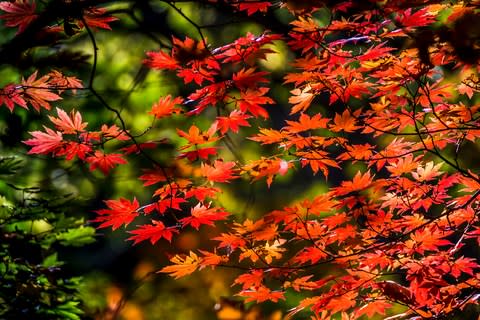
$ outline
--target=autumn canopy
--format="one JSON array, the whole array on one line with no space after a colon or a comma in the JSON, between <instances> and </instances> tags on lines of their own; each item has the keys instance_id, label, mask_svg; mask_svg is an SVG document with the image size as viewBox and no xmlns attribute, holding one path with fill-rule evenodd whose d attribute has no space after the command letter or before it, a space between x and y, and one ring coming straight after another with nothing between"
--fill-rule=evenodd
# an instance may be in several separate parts
<instances>
[{"instance_id":1,"label":"autumn canopy","mask_svg":"<svg viewBox=\"0 0 480 320\"><path fill-rule=\"evenodd\" d=\"M157 267L158 273L181 279L204 269L229 268L237 272L232 284L235 295L247 303L283 302L295 293L296 300L282 314L290 319L448 319L477 312L480 299L479 247L480 243L480 79L480 1L373 1L229 1L142 1L142 5L161 6L163 16L173 15L187 27L170 32L150 29L154 24L139 23L138 31L158 40L137 60L142 72L178 83L181 90L162 83L154 102L137 109L125 107L126 102L109 98L99 77L102 48L98 34L113 37L128 8L141 5L126 1L49 1L19 0L0 2L0 21L13 32L0 48L0 63L18 68L18 81L0 84L0 105L7 113L28 112L40 118L22 133L21 143L31 156L56 160L71 171L82 167L101 180L129 175L140 186L97 204L90 222L99 229L111 229L125 234L129 245L169 246L185 233L208 233L209 241L191 250L169 250L169 264ZM41 55L46 46L74 46L76 39L84 39L87 68L44 62L36 68L35 54ZM239 24L234 38L216 36L223 27ZM106 110L108 117L86 118L83 111ZM230 205L224 194L237 194L242 205ZM86 95L95 104L81 107ZM274 203L277 207L252 205L256 202Z\"/></svg>"}]
</instances>

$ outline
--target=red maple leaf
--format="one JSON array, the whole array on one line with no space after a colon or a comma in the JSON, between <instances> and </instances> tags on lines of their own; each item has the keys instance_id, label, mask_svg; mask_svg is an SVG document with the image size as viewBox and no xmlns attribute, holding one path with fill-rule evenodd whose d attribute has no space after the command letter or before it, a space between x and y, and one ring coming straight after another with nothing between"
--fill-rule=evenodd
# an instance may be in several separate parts
<instances>
[{"instance_id":1,"label":"red maple leaf","mask_svg":"<svg viewBox=\"0 0 480 320\"><path fill-rule=\"evenodd\" d=\"M274 40L282 39L282 36L277 34L270 34L266 32L257 37L251 33L249 31L246 36L236 39L233 43L217 48L213 52L217 59L221 59L224 64L229 62L234 63L243 62L250 66L255 65L258 60L265 59L268 53L275 53L275 51L270 48L265 48L264 45L273 43Z\"/></svg>"},{"instance_id":2,"label":"red maple leaf","mask_svg":"<svg viewBox=\"0 0 480 320\"><path fill-rule=\"evenodd\" d=\"M238 133L240 125L241 126L250 126L249 122L246 120L252 117L246 115L238 110L233 110L228 117L217 117L217 123L221 133L224 134L230 130L236 133Z\"/></svg>"},{"instance_id":3,"label":"red maple leaf","mask_svg":"<svg viewBox=\"0 0 480 320\"><path fill-rule=\"evenodd\" d=\"M107 15L107 10L104 8L91 7L84 10L83 18L85 22L89 27L106 29L111 30L109 23L118 20L118 18L111 16ZM81 22L79 26L83 27L83 22Z\"/></svg>"},{"instance_id":4,"label":"red maple leaf","mask_svg":"<svg viewBox=\"0 0 480 320\"><path fill-rule=\"evenodd\" d=\"M322 248L314 247L308 247L304 249L300 252L300 253L296 255L294 261L301 264L305 264L307 263L314 264L321 260L326 258L328 256L326 251L321 249Z\"/></svg>"},{"instance_id":5,"label":"red maple leaf","mask_svg":"<svg viewBox=\"0 0 480 320\"><path fill-rule=\"evenodd\" d=\"M235 171L231 169L236 165L235 162L224 162L219 160L215 160L213 166L207 165L209 164L202 163L201 168L202 175L206 177L208 181L213 182L217 182L228 183L230 180L240 178L234 175Z\"/></svg>"},{"instance_id":6,"label":"red maple leaf","mask_svg":"<svg viewBox=\"0 0 480 320\"><path fill-rule=\"evenodd\" d=\"M451 232L443 232L435 228L428 229L424 228L416 231L410 236L411 240L406 240L406 246L410 248L423 255L426 250L437 251L439 246L447 246L453 244L449 240L445 239Z\"/></svg>"},{"instance_id":7,"label":"red maple leaf","mask_svg":"<svg viewBox=\"0 0 480 320\"><path fill-rule=\"evenodd\" d=\"M413 298L413 294L408 288L390 280L382 281L376 283L386 297L387 297L392 301L399 301L408 304L414 303Z\"/></svg>"},{"instance_id":8,"label":"red maple leaf","mask_svg":"<svg viewBox=\"0 0 480 320\"><path fill-rule=\"evenodd\" d=\"M54 155L61 151L63 146L63 137L61 132L55 131L49 128L44 127L46 132L36 131L30 132L33 138L22 142L25 144L34 147L27 153L32 154L45 154L53 153Z\"/></svg>"},{"instance_id":9,"label":"red maple leaf","mask_svg":"<svg viewBox=\"0 0 480 320\"><path fill-rule=\"evenodd\" d=\"M187 113L187 115L195 115L199 114L205 110L209 106L215 106L219 103L226 101L227 96L226 91L229 86L227 86L228 82L221 82L217 83L214 83L203 87L190 94L188 97L188 103L194 102L196 103L195 108Z\"/></svg>"},{"instance_id":10,"label":"red maple leaf","mask_svg":"<svg viewBox=\"0 0 480 320\"><path fill-rule=\"evenodd\" d=\"M87 124L82 122L82 117L80 113L73 110L71 111L70 116L63 110L59 108L56 108L58 118L51 116L49 116L50 121L54 123L57 129L59 130L64 134L76 134L84 131Z\"/></svg>"},{"instance_id":11,"label":"red maple leaf","mask_svg":"<svg viewBox=\"0 0 480 320\"><path fill-rule=\"evenodd\" d=\"M8 13L0 15L0 19L3 19L5 26L10 27L19 27L17 34L23 32L30 23L37 18L37 15L35 14L36 6L34 1L24 0L16 0L15 2L11 2L5 1L0 2L0 9Z\"/></svg>"},{"instance_id":12,"label":"red maple leaf","mask_svg":"<svg viewBox=\"0 0 480 320\"><path fill-rule=\"evenodd\" d=\"M454 262L451 268L452 268L451 272L452 276L453 276L458 279L461 276L462 272L468 274L472 276L474 275L474 269L478 269L480 268L479 264L475 261L475 259L462 256L456 260Z\"/></svg>"},{"instance_id":13,"label":"red maple leaf","mask_svg":"<svg viewBox=\"0 0 480 320\"><path fill-rule=\"evenodd\" d=\"M212 82L214 82L213 76L217 74L220 69L220 65L216 59L212 57L211 53L205 45L205 38L201 41L186 37L184 41L173 37L172 41L173 45L171 56L182 66L178 68L177 76L183 79L186 84L193 81L199 85L205 80Z\"/></svg>"},{"instance_id":14,"label":"red maple leaf","mask_svg":"<svg viewBox=\"0 0 480 320\"><path fill-rule=\"evenodd\" d=\"M65 141L63 145L63 149L55 153L56 154L54 155L61 156L65 155L65 159L68 160L72 160L77 156L80 160L85 160L86 156L92 152L92 147L90 144L75 142L77 141Z\"/></svg>"},{"instance_id":15,"label":"red maple leaf","mask_svg":"<svg viewBox=\"0 0 480 320\"><path fill-rule=\"evenodd\" d=\"M186 152L183 153L178 156L178 159L186 158L190 161L192 162L198 159L203 159L207 160L208 159L210 155L216 155L217 153L217 148L215 147L208 147L206 148L198 148L198 149Z\"/></svg>"},{"instance_id":16,"label":"red maple leaf","mask_svg":"<svg viewBox=\"0 0 480 320\"><path fill-rule=\"evenodd\" d=\"M187 37L183 41L175 37L172 37L173 48L172 49L172 56L183 65L186 65L194 61L203 61L207 62L207 67L209 62L205 61L211 56L210 52L205 46L205 42L194 39ZM209 67L214 67L215 69L219 69L218 63L214 63Z\"/></svg>"},{"instance_id":17,"label":"red maple leaf","mask_svg":"<svg viewBox=\"0 0 480 320\"><path fill-rule=\"evenodd\" d=\"M106 175L118 164L126 164L127 162L121 154L112 153L110 154L105 154L104 152L97 150L94 155L90 156L86 158L86 162L90 163L90 170L92 171L98 168Z\"/></svg>"},{"instance_id":18,"label":"red maple leaf","mask_svg":"<svg viewBox=\"0 0 480 320\"><path fill-rule=\"evenodd\" d=\"M228 257L219 255L214 252L210 252L202 250L199 250L202 255L200 265L199 271L207 266L209 266L213 269L217 266L221 264L223 262L228 262Z\"/></svg>"},{"instance_id":19,"label":"red maple leaf","mask_svg":"<svg viewBox=\"0 0 480 320\"><path fill-rule=\"evenodd\" d=\"M233 75L232 78L236 87L240 89L250 88L255 86L259 83L264 83L269 81L263 77L269 73L264 71L255 72L255 68L245 68L247 69L242 69Z\"/></svg>"},{"instance_id":20,"label":"red maple leaf","mask_svg":"<svg viewBox=\"0 0 480 320\"><path fill-rule=\"evenodd\" d=\"M395 49L390 47L384 47L385 43L382 43L376 46L373 46L370 48L364 53L358 57L357 58L358 60L363 61L379 59L379 58L384 56Z\"/></svg>"},{"instance_id":21,"label":"red maple leaf","mask_svg":"<svg viewBox=\"0 0 480 320\"><path fill-rule=\"evenodd\" d=\"M404 11L399 13L396 19L399 24L407 28L420 27L426 26L436 21L435 15L430 12L428 6L416 11L416 12L412 13L412 8L408 8L408 9Z\"/></svg>"},{"instance_id":22,"label":"red maple leaf","mask_svg":"<svg viewBox=\"0 0 480 320\"><path fill-rule=\"evenodd\" d=\"M266 104L272 104L275 102L271 98L264 96L269 90L269 88L263 87L255 89L248 89L241 92L241 99L238 100L238 106L242 112L250 112L253 116L257 117L261 116L266 119L269 117L268 113L265 108L259 105Z\"/></svg>"},{"instance_id":23,"label":"red maple leaf","mask_svg":"<svg viewBox=\"0 0 480 320\"><path fill-rule=\"evenodd\" d=\"M57 70L53 70L48 74L49 78L48 82L49 86L53 89L57 89L61 95L64 90L69 89L74 93L79 89L83 88L82 81L77 78L73 76L66 76Z\"/></svg>"},{"instance_id":24,"label":"red maple leaf","mask_svg":"<svg viewBox=\"0 0 480 320\"><path fill-rule=\"evenodd\" d=\"M207 206L199 202L196 206L191 209L191 216L183 218L179 220L183 227L187 226L189 225L198 230L201 225L208 225L213 226L215 221L223 220L230 214L221 209L213 207Z\"/></svg>"},{"instance_id":25,"label":"red maple leaf","mask_svg":"<svg viewBox=\"0 0 480 320\"><path fill-rule=\"evenodd\" d=\"M171 242L174 233L180 232L174 227L166 227L163 222L154 220L152 220L152 225L144 225L138 226L136 230L130 231L129 233L135 235L127 239L134 241L134 245L140 242L149 240L153 246L154 244L162 238L163 238Z\"/></svg>"},{"instance_id":26,"label":"red maple leaf","mask_svg":"<svg viewBox=\"0 0 480 320\"><path fill-rule=\"evenodd\" d=\"M188 202L185 199L177 197L170 197L157 201L153 206L148 209L145 210L146 213L149 213L152 208L155 208L158 212L162 214L166 212L168 208L169 209L173 209L181 211L182 209L180 206L181 202L182 203Z\"/></svg>"},{"instance_id":27,"label":"red maple leaf","mask_svg":"<svg viewBox=\"0 0 480 320\"><path fill-rule=\"evenodd\" d=\"M161 141L157 142L147 142L143 143L133 144L129 146L119 149L127 155L135 153L135 154L139 154L143 151L141 150L149 149L153 149L157 147L159 143L163 142Z\"/></svg>"},{"instance_id":28,"label":"red maple leaf","mask_svg":"<svg viewBox=\"0 0 480 320\"><path fill-rule=\"evenodd\" d=\"M249 16L257 12L267 12L268 8L273 5L271 4L273 3L266 1L261 1L253 0L252 3L247 3L250 1L244 1L239 3L238 6L239 10L246 11Z\"/></svg>"},{"instance_id":29,"label":"red maple leaf","mask_svg":"<svg viewBox=\"0 0 480 320\"><path fill-rule=\"evenodd\" d=\"M180 104L184 101L181 97L177 97L173 99L169 94L168 96L160 98L158 102L157 102L152 106L152 110L149 113L153 115L157 118L161 118L164 117L169 116L173 113L180 113L182 110L179 108L175 107L175 105Z\"/></svg>"},{"instance_id":30,"label":"red maple leaf","mask_svg":"<svg viewBox=\"0 0 480 320\"><path fill-rule=\"evenodd\" d=\"M148 186L161 182L167 181L167 178L162 170L158 169L153 169L155 170L146 170L144 175L143 173L143 175L139 177L139 179L145 181L143 186Z\"/></svg>"},{"instance_id":31,"label":"red maple leaf","mask_svg":"<svg viewBox=\"0 0 480 320\"><path fill-rule=\"evenodd\" d=\"M98 228L104 228L112 226L113 231L123 225L127 225L133 221L138 215L139 203L135 197L133 201L123 198L118 199L120 200L108 200L104 201L109 209L103 209L94 211L100 215L100 216L93 220L93 222L102 222Z\"/></svg>"},{"instance_id":32,"label":"red maple leaf","mask_svg":"<svg viewBox=\"0 0 480 320\"><path fill-rule=\"evenodd\" d=\"M215 198L217 194L217 193L221 192L221 190L217 188L211 187L203 187L199 186L201 187L193 187L185 193L185 198L195 197L197 200L203 202L207 197L210 198Z\"/></svg>"},{"instance_id":33,"label":"red maple leaf","mask_svg":"<svg viewBox=\"0 0 480 320\"><path fill-rule=\"evenodd\" d=\"M213 75L217 72L213 72L209 70L205 70L200 63L196 62L189 66L184 68L180 68L178 72L177 71L177 76L183 79L185 84L192 82L192 81L199 85L201 85L206 80L211 82L215 81Z\"/></svg>"},{"instance_id":34,"label":"red maple leaf","mask_svg":"<svg viewBox=\"0 0 480 320\"><path fill-rule=\"evenodd\" d=\"M26 101L21 96L22 92L20 87L14 84L10 84L6 86L1 90L0 91L0 105L5 104L10 111L12 112L16 103L18 105L23 108L28 109Z\"/></svg>"},{"instance_id":35,"label":"red maple leaf","mask_svg":"<svg viewBox=\"0 0 480 320\"><path fill-rule=\"evenodd\" d=\"M146 53L149 59L145 59L143 62L150 67L154 69L166 69L175 70L180 67L179 66L178 62L171 55L166 53L167 52L160 51L156 52L148 52Z\"/></svg>"},{"instance_id":36,"label":"red maple leaf","mask_svg":"<svg viewBox=\"0 0 480 320\"><path fill-rule=\"evenodd\" d=\"M28 102L39 112L42 107L48 110L51 108L50 101L56 101L62 99L61 97L54 93L50 91L50 86L48 82L50 78L48 75L46 75L36 80L37 75L37 71L36 71L26 79L26 80L22 79L22 86L24 90L23 94L23 98Z\"/></svg>"}]
</instances>

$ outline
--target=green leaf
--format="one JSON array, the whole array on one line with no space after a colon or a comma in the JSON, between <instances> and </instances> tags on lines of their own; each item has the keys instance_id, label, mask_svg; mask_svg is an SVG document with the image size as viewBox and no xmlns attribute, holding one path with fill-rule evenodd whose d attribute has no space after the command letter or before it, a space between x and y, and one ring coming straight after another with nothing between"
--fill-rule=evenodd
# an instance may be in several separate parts
<instances>
[{"instance_id":1,"label":"green leaf","mask_svg":"<svg viewBox=\"0 0 480 320\"><path fill-rule=\"evenodd\" d=\"M15 156L9 156L7 157L0 157L0 175L11 175L16 173L22 166L22 164L23 160Z\"/></svg>"},{"instance_id":2,"label":"green leaf","mask_svg":"<svg viewBox=\"0 0 480 320\"><path fill-rule=\"evenodd\" d=\"M49 314L60 316L61 316L65 319L77 320L81 320L80 316L79 315L83 314L83 311L77 307L79 303L78 301L69 301L59 306L58 306L53 310L46 312Z\"/></svg>"},{"instance_id":3,"label":"green leaf","mask_svg":"<svg viewBox=\"0 0 480 320\"><path fill-rule=\"evenodd\" d=\"M56 252L48 256L43 260L42 265L43 266L47 268L57 266L59 265L58 259L58 255Z\"/></svg>"},{"instance_id":4,"label":"green leaf","mask_svg":"<svg viewBox=\"0 0 480 320\"><path fill-rule=\"evenodd\" d=\"M67 246L82 246L94 242L95 229L92 227L81 226L80 228L69 229L65 232L63 232L57 235L57 239L62 245Z\"/></svg>"},{"instance_id":5,"label":"green leaf","mask_svg":"<svg viewBox=\"0 0 480 320\"><path fill-rule=\"evenodd\" d=\"M12 203L5 198L4 196L0 196L0 219L6 219L10 217L12 215L13 207Z\"/></svg>"}]
</instances>

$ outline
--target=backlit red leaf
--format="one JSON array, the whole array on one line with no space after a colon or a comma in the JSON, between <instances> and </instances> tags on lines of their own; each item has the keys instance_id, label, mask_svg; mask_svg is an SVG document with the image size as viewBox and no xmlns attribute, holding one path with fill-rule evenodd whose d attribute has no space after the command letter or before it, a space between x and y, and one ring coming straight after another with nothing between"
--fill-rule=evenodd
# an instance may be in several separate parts
<instances>
[{"instance_id":1,"label":"backlit red leaf","mask_svg":"<svg viewBox=\"0 0 480 320\"><path fill-rule=\"evenodd\" d=\"M34 131L29 133L34 137L28 140L22 142L27 145L32 146L32 149L27 153L32 154L47 154L51 153L55 154L59 152L63 146L63 137L62 133L45 127L46 132Z\"/></svg>"},{"instance_id":2,"label":"backlit red leaf","mask_svg":"<svg viewBox=\"0 0 480 320\"><path fill-rule=\"evenodd\" d=\"M179 97L173 98L169 95L168 96L160 98L158 102L157 102L152 106L152 110L149 113L153 115L157 118L161 118L164 117L169 116L174 113L179 113L182 111L181 108L174 106L183 103L183 99Z\"/></svg>"},{"instance_id":3,"label":"backlit red leaf","mask_svg":"<svg viewBox=\"0 0 480 320\"><path fill-rule=\"evenodd\" d=\"M119 164L126 164L127 162L121 154L112 153L108 154L98 150L91 156L86 158L86 160L90 165L90 170L92 171L98 168L106 175L115 167Z\"/></svg>"},{"instance_id":4,"label":"backlit red leaf","mask_svg":"<svg viewBox=\"0 0 480 320\"><path fill-rule=\"evenodd\" d=\"M213 226L215 221L224 220L230 214L221 209L213 207L207 206L199 202L196 206L191 209L190 216L183 218L179 220L184 227L189 225L198 230L201 225L208 225Z\"/></svg>"},{"instance_id":5,"label":"backlit red leaf","mask_svg":"<svg viewBox=\"0 0 480 320\"><path fill-rule=\"evenodd\" d=\"M99 228L105 228L111 226L113 230L118 228L123 225L127 225L133 221L138 215L139 203L135 197L133 201L123 198L118 199L120 200L108 200L104 201L109 209L103 209L95 211L97 214L101 215L92 221L95 222L101 222Z\"/></svg>"},{"instance_id":6,"label":"backlit red leaf","mask_svg":"<svg viewBox=\"0 0 480 320\"><path fill-rule=\"evenodd\" d=\"M4 1L0 2L0 9L7 13L0 15L0 19L3 19L5 26L12 27L19 27L17 34L23 32L30 23L38 17L35 13L36 7L35 1L27 0L17 0L13 2Z\"/></svg>"},{"instance_id":7,"label":"backlit red leaf","mask_svg":"<svg viewBox=\"0 0 480 320\"><path fill-rule=\"evenodd\" d=\"M150 241L152 245L162 238L163 238L171 242L174 233L180 232L174 227L167 227L160 221L152 220L152 225L145 225L137 226L137 229L129 232L129 233L134 235L126 240L132 240L136 244L143 241Z\"/></svg>"},{"instance_id":8,"label":"backlit red leaf","mask_svg":"<svg viewBox=\"0 0 480 320\"><path fill-rule=\"evenodd\" d=\"M215 160L214 164L211 166L202 162L201 171L203 176L205 176L208 181L213 182L218 182L227 183L231 180L239 178L239 177L235 175L235 170L231 168L236 166L235 162L226 162Z\"/></svg>"},{"instance_id":9,"label":"backlit red leaf","mask_svg":"<svg viewBox=\"0 0 480 320\"><path fill-rule=\"evenodd\" d=\"M56 107L58 118L51 116L49 116L50 121L54 123L57 129L59 130L64 134L75 134L86 131L84 130L87 125L87 123L82 122L82 117L78 111L72 110L69 116L64 110Z\"/></svg>"}]
</instances>

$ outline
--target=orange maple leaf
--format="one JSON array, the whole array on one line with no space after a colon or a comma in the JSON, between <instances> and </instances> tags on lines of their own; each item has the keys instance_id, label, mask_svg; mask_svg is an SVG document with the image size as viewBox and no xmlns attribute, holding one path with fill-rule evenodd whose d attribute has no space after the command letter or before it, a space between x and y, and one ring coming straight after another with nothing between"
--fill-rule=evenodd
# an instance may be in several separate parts
<instances>
[{"instance_id":1,"label":"orange maple leaf","mask_svg":"<svg viewBox=\"0 0 480 320\"><path fill-rule=\"evenodd\" d=\"M279 299L285 300L284 293L283 291L273 291L268 288L264 286L254 288L254 286L247 290L242 290L238 295L246 298L245 302L254 302L259 303L267 301L278 302Z\"/></svg>"},{"instance_id":2,"label":"orange maple leaf","mask_svg":"<svg viewBox=\"0 0 480 320\"><path fill-rule=\"evenodd\" d=\"M269 144L277 143L282 141L287 138L287 134L277 130L265 128L260 128L259 131L260 133L255 136L251 137L248 138L248 139L262 143L262 145Z\"/></svg>"},{"instance_id":3,"label":"orange maple leaf","mask_svg":"<svg viewBox=\"0 0 480 320\"><path fill-rule=\"evenodd\" d=\"M48 110L52 109L51 108L50 101L56 101L62 99L61 97L54 93L50 91L50 85L48 82L50 78L48 75L46 75L36 80L37 75L37 71L36 71L26 79L22 79L22 86L24 90L23 94L23 98L33 106L38 112L42 107Z\"/></svg>"},{"instance_id":4,"label":"orange maple leaf","mask_svg":"<svg viewBox=\"0 0 480 320\"><path fill-rule=\"evenodd\" d=\"M197 126L193 125L189 129L188 134L182 130L178 129L177 130L178 135L188 140L188 144L180 148L180 151L196 145L214 142L220 138L212 136L216 133L217 126L213 125L205 132L201 132Z\"/></svg>"},{"instance_id":5,"label":"orange maple leaf","mask_svg":"<svg viewBox=\"0 0 480 320\"><path fill-rule=\"evenodd\" d=\"M215 160L213 166L207 165L209 164L202 163L201 168L202 175L206 177L208 181L212 182L216 182L229 183L230 180L237 179L240 177L234 175L236 171L232 169L236 164L232 161L228 162L224 162L220 160Z\"/></svg>"},{"instance_id":6,"label":"orange maple leaf","mask_svg":"<svg viewBox=\"0 0 480 320\"><path fill-rule=\"evenodd\" d=\"M73 76L66 76L57 70L53 70L48 74L49 78L48 82L50 87L57 90L60 94L67 89L71 89L74 94L79 89L83 88L82 81L77 78Z\"/></svg>"},{"instance_id":7,"label":"orange maple leaf","mask_svg":"<svg viewBox=\"0 0 480 320\"><path fill-rule=\"evenodd\" d=\"M192 273L198 269L201 259L193 252L191 250L189 255L183 257L179 255L174 256L170 261L175 264L173 265L167 266L158 271L162 273L167 273L176 279L183 277Z\"/></svg>"},{"instance_id":8,"label":"orange maple leaf","mask_svg":"<svg viewBox=\"0 0 480 320\"><path fill-rule=\"evenodd\" d=\"M255 270L252 270L247 273L240 275L235 279L234 283L240 285L241 285L243 290L246 290L252 287L260 287L262 283L264 278L264 274L263 270L259 270L253 269Z\"/></svg>"},{"instance_id":9,"label":"orange maple leaf","mask_svg":"<svg viewBox=\"0 0 480 320\"><path fill-rule=\"evenodd\" d=\"M350 111L349 110L345 110L342 114L336 113L335 117L334 118L334 122L335 123L330 126L330 130L334 132L344 131L347 132L352 132L356 130L361 128L361 126L357 126L355 116L356 118L360 114L361 110L358 110L354 112L354 118L352 115Z\"/></svg>"},{"instance_id":10,"label":"orange maple leaf","mask_svg":"<svg viewBox=\"0 0 480 320\"><path fill-rule=\"evenodd\" d=\"M370 171L365 172L365 174L362 174L359 170L356 175L354 177L352 181L343 181L339 187L333 189L335 194L339 196L345 195L351 192L363 190L369 187L372 183L373 178L370 174Z\"/></svg>"},{"instance_id":11,"label":"orange maple leaf","mask_svg":"<svg viewBox=\"0 0 480 320\"><path fill-rule=\"evenodd\" d=\"M386 301L380 300L376 300L364 305L358 309L357 310L355 314L356 319L357 318L363 315L367 315L368 319L369 318L373 317L376 313L380 315L384 315L387 309L392 307L392 304Z\"/></svg>"},{"instance_id":12,"label":"orange maple leaf","mask_svg":"<svg viewBox=\"0 0 480 320\"><path fill-rule=\"evenodd\" d=\"M298 122L288 120L285 122L289 125L284 127L285 130L291 133L297 133L309 130L313 130L322 128L326 128L328 123L331 119L322 118L321 114L316 114L311 117L303 112L299 118Z\"/></svg>"},{"instance_id":13,"label":"orange maple leaf","mask_svg":"<svg viewBox=\"0 0 480 320\"><path fill-rule=\"evenodd\" d=\"M291 110L290 114L294 114L299 112L303 112L307 110L310 106L312 102L315 97L315 94L311 92L312 90L309 84L304 89L300 89L298 88L291 91L292 95L289 99L289 103L293 104L292 110Z\"/></svg>"},{"instance_id":14,"label":"orange maple leaf","mask_svg":"<svg viewBox=\"0 0 480 320\"><path fill-rule=\"evenodd\" d=\"M181 113L182 109L174 106L183 103L183 99L181 97L177 97L173 98L169 95L168 96L160 98L158 102L157 102L153 105L151 111L148 113L153 115L157 118L160 118L164 117L169 116L174 113Z\"/></svg>"},{"instance_id":15,"label":"orange maple leaf","mask_svg":"<svg viewBox=\"0 0 480 320\"><path fill-rule=\"evenodd\" d=\"M279 158L273 159L269 159L262 157L260 160L252 161L242 167L242 173L248 173L252 177L253 181L258 180L263 177L267 177L267 185L270 186L273 181L274 177L278 174L284 175L288 170L291 166L291 163Z\"/></svg>"}]
</instances>

